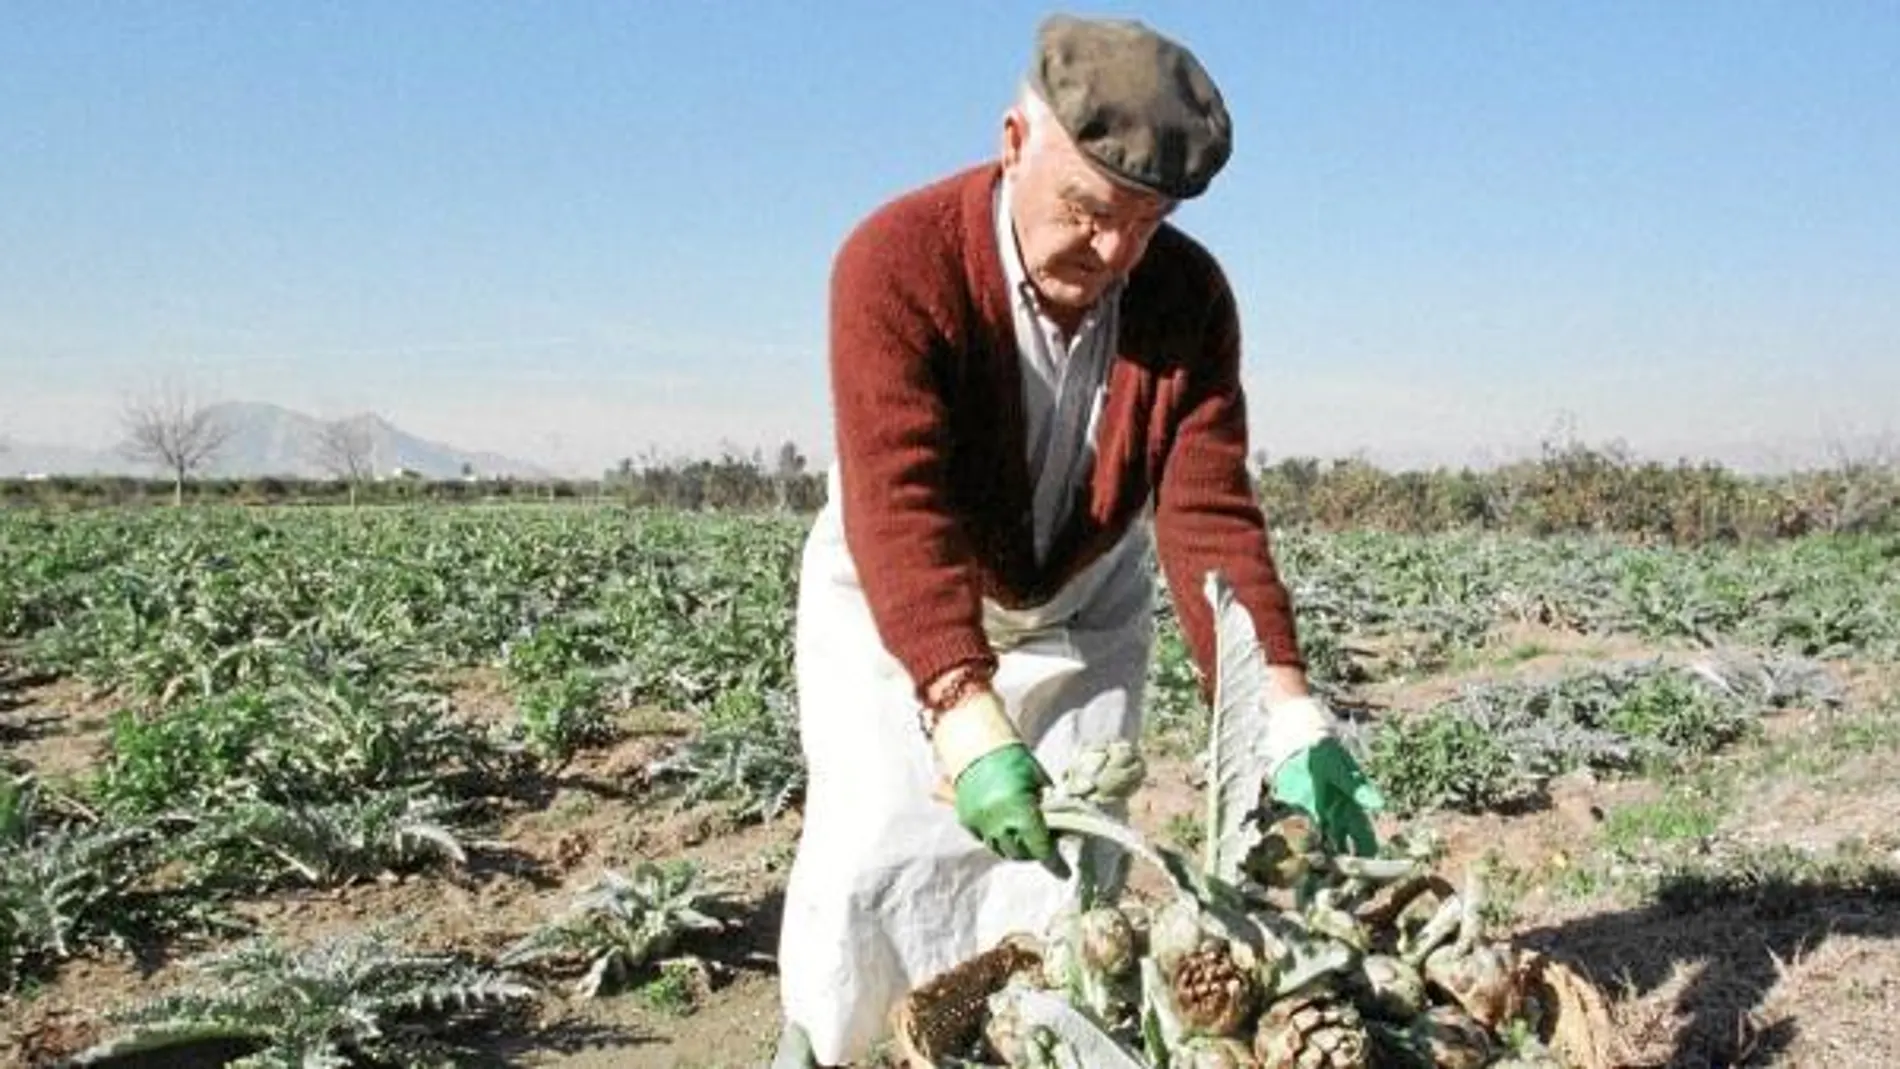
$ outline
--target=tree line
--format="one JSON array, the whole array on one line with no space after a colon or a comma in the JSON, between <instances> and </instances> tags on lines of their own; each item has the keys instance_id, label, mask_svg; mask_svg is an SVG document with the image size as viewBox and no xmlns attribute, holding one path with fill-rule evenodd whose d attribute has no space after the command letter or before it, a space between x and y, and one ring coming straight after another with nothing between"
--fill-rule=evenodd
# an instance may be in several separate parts
<instances>
[{"instance_id":1,"label":"tree line","mask_svg":"<svg viewBox=\"0 0 1900 1069\"><path fill-rule=\"evenodd\" d=\"M1814 533L1900 533L1900 466L1890 461L1855 461L1802 472L1773 475L1746 475L1712 463L1635 462L1616 449L1573 445L1534 459L1488 469L1386 470L1363 461L1296 457L1256 466L1254 478L1264 510L1275 528L1326 531L1369 529L1417 533L1472 529L1530 535L1588 533L1683 544L1778 539ZM825 502L825 480L788 444L782 463L735 455L641 467L624 463L594 479L381 479L201 478L179 484L168 478L55 476L41 481L0 480L0 506L84 507L185 504L371 506L415 504L566 503L698 511L778 511L811 514Z\"/></svg>"},{"instance_id":2,"label":"tree line","mask_svg":"<svg viewBox=\"0 0 1900 1069\"><path fill-rule=\"evenodd\" d=\"M1640 461L1619 445L1592 446L1573 437L1545 443L1540 456L1490 468L1388 470L1358 459L1253 458L1253 479L1270 522L1277 528L1334 531L1369 529L1418 533L1454 530L1488 530L1537 535L1596 533L1682 543L1771 539L1814 533L1900 532L1900 451L1884 450L1800 472L1771 475L1744 474L1711 462ZM210 406L193 404L173 390L128 405L122 416L127 454L165 473L163 478L57 476L41 480L0 480L0 504L75 507L201 503L288 505L520 502L583 502L684 510L771 510L809 514L824 503L823 472L814 472L794 442L781 445L772 458L729 450L717 458L623 460L594 479L479 478L465 469L460 478L378 477L371 463L375 437L364 420L326 423L312 444L312 458L328 477L197 478L231 435Z\"/></svg>"}]
</instances>

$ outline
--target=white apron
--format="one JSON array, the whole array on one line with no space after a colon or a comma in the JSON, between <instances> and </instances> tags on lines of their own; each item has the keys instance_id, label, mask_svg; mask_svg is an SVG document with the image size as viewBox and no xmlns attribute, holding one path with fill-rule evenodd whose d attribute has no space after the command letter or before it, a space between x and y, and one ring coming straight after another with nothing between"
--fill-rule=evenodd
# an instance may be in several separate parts
<instances>
[{"instance_id":1,"label":"white apron","mask_svg":"<svg viewBox=\"0 0 1900 1069\"><path fill-rule=\"evenodd\" d=\"M830 495L804 545L799 593L795 661L802 744L809 771L803 831L787 887L778 962L784 1017L806 1029L819 1064L843 1065L863 1060L887 1034L889 1013L910 989L1017 931L1037 933L1076 890L1035 862L1004 862L958 824L953 807L933 797L939 778L930 745L918 729L913 683L879 639L843 537L836 469L829 476ZM1141 520L1117 546L1039 609L1009 612L985 600L985 628L1000 657L995 686L1019 731L1054 780L1081 749L1118 736L1134 740L1140 731L1143 690L1153 637L1154 586L1146 565L1149 526ZM1125 871L1125 859L1093 842L1079 857L1072 839L1062 845L1079 877L1085 864L1098 882L1114 886Z\"/></svg>"}]
</instances>

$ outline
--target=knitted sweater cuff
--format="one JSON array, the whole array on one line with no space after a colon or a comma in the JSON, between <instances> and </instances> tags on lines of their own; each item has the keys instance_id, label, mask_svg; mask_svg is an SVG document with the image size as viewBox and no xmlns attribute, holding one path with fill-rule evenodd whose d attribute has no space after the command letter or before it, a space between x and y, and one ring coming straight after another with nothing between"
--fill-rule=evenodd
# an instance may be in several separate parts
<instances>
[{"instance_id":1,"label":"knitted sweater cuff","mask_svg":"<svg viewBox=\"0 0 1900 1069\"><path fill-rule=\"evenodd\" d=\"M892 652L912 679L917 700L922 703L928 685L950 670L966 666L978 666L994 672L998 660L982 630L951 629L946 631L922 633L904 637Z\"/></svg>"}]
</instances>

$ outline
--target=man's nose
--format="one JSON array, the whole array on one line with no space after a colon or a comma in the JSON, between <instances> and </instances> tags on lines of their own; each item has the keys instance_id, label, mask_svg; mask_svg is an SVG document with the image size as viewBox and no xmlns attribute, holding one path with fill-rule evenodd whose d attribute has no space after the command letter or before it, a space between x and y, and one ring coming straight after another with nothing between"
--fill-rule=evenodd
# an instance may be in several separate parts
<instances>
[{"instance_id":1,"label":"man's nose","mask_svg":"<svg viewBox=\"0 0 1900 1069\"><path fill-rule=\"evenodd\" d=\"M1115 271L1124 270L1130 266L1134 255L1138 253L1140 246L1139 238L1128 229L1116 227L1104 227L1098 229L1091 238L1090 243L1095 254L1105 266Z\"/></svg>"}]
</instances>

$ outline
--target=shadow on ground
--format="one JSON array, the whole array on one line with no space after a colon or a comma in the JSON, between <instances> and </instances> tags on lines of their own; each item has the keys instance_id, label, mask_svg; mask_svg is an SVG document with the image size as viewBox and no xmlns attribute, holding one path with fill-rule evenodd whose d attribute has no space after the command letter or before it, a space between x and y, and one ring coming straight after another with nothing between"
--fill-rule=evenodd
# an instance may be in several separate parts
<instances>
[{"instance_id":1,"label":"shadow on ground","mask_svg":"<svg viewBox=\"0 0 1900 1069\"><path fill-rule=\"evenodd\" d=\"M622 1026L582 1021L561 1021L538 1029L500 1036L485 1044L472 1044L458 1063L477 1069L511 1069L525 1064L533 1056L551 1053L573 1056L594 1049L621 1049L658 1042L654 1037L636 1033Z\"/></svg>"},{"instance_id":2,"label":"shadow on ground","mask_svg":"<svg viewBox=\"0 0 1900 1069\"><path fill-rule=\"evenodd\" d=\"M574 1054L596 1048L625 1048L655 1041L618 1026L563 1021L547 1027L484 1038L463 1036L440 1052L456 1064L481 1069L510 1069L526 1064L528 1059L545 1053ZM210 1039L103 1057L80 1063L65 1059L48 1059L33 1064L53 1066L82 1064L99 1069L218 1069L259 1051L261 1043L243 1039Z\"/></svg>"},{"instance_id":3,"label":"shadow on ground","mask_svg":"<svg viewBox=\"0 0 1900 1069\"><path fill-rule=\"evenodd\" d=\"M1522 942L1582 969L1609 995L1634 1000L1653 994L1689 967L1695 974L1671 1006L1660 1007L1655 1020L1626 1022L1631 1066L1703 1067L1768 1065L1787 1053L1801 1033L1799 1019L1769 1020L1762 1011L1786 964L1814 950L1831 935L1889 939L1900 936L1900 872L1877 870L1866 873L1815 878L1751 872L1673 877L1660 888L1652 904L1637 910L1599 915L1521 933Z\"/></svg>"}]
</instances>

